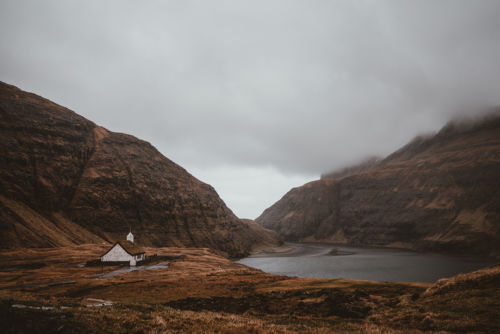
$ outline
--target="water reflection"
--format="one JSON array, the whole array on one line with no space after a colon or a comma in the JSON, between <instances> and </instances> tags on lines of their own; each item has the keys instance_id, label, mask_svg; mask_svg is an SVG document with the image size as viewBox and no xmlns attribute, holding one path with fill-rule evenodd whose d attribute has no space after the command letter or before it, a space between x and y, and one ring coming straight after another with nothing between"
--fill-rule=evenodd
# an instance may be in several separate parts
<instances>
[{"instance_id":1,"label":"water reflection","mask_svg":"<svg viewBox=\"0 0 500 334\"><path fill-rule=\"evenodd\" d=\"M260 254L242 259L237 262L275 274L313 278L340 278L364 280L386 281L433 282L441 278L453 276L457 274L473 271L497 263L497 259L474 257L458 257L427 253L418 253L393 249L365 248L319 244L287 243L283 246L290 249L285 253ZM340 255L329 255L336 253Z\"/></svg>"}]
</instances>

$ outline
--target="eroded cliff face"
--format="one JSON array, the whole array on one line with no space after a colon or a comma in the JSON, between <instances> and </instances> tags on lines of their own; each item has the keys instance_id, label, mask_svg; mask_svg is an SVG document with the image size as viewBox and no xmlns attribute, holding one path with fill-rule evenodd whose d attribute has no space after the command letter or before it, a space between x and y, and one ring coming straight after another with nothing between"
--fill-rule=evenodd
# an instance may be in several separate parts
<instances>
[{"instance_id":1,"label":"eroded cliff face","mask_svg":"<svg viewBox=\"0 0 500 334\"><path fill-rule=\"evenodd\" d=\"M275 230L286 240L324 241L358 245L389 246L414 249L500 256L500 113L496 112L481 121L457 122L448 124L437 135L418 138L372 167L341 178L325 178L291 190L282 199L266 210L256 221L265 227Z\"/></svg>"},{"instance_id":2,"label":"eroded cliff face","mask_svg":"<svg viewBox=\"0 0 500 334\"><path fill-rule=\"evenodd\" d=\"M170 246L207 247L226 255L237 257L247 255L260 241L259 233L268 233L264 228L258 231L236 217L226 206L212 187L196 179L185 170L162 155L148 143L126 134L114 133L100 127L71 111L33 94L27 93L7 84L0 83L0 237L0 247L42 247L106 241L111 242L124 238L130 227L136 236L136 242L145 246Z\"/></svg>"}]
</instances>

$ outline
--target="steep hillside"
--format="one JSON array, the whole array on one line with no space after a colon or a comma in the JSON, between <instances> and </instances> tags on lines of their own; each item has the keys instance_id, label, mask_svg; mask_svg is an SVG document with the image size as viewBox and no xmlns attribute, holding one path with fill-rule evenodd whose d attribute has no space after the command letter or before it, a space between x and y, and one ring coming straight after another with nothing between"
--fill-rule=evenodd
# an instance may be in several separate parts
<instances>
[{"instance_id":1,"label":"steep hillside","mask_svg":"<svg viewBox=\"0 0 500 334\"><path fill-rule=\"evenodd\" d=\"M253 220L247 219L240 219L247 224L249 228L253 230L252 238L256 238L254 241L254 246L252 249L252 253L264 252L271 250L276 247L282 245L282 242L276 232L268 229L264 228Z\"/></svg>"},{"instance_id":2,"label":"steep hillside","mask_svg":"<svg viewBox=\"0 0 500 334\"><path fill-rule=\"evenodd\" d=\"M358 174L367 171L376 167L381 161L381 159L377 157L370 157L357 164L343 168L339 170L324 174L321 175L321 179L335 179L342 178L348 176Z\"/></svg>"},{"instance_id":3,"label":"steep hillside","mask_svg":"<svg viewBox=\"0 0 500 334\"><path fill-rule=\"evenodd\" d=\"M151 145L132 136L108 131L71 111L36 95L24 92L12 86L0 82L0 241L1 247L49 247L91 242L113 241L123 238L131 227L139 244L147 246L190 246L211 248L231 256L241 256L246 254L260 242L259 233L267 233L264 229L258 231L240 220L228 209L212 187L199 181L179 166L162 155Z\"/></svg>"},{"instance_id":4,"label":"steep hillside","mask_svg":"<svg viewBox=\"0 0 500 334\"><path fill-rule=\"evenodd\" d=\"M391 246L422 250L429 250L492 255L500 256L500 115L498 111L483 119L474 121L451 122L435 135L417 138L401 149L379 162L356 173L336 178L325 178L291 190L282 199L266 210L256 221L265 227L275 230L286 240L325 241L359 245Z\"/></svg>"}]
</instances>

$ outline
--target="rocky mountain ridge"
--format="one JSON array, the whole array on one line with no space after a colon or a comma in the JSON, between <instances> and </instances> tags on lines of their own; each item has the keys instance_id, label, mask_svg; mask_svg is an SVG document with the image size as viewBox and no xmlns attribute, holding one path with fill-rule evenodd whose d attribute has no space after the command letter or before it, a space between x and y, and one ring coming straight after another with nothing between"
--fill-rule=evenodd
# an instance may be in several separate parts
<instances>
[{"instance_id":1,"label":"rocky mountain ridge","mask_svg":"<svg viewBox=\"0 0 500 334\"><path fill-rule=\"evenodd\" d=\"M131 228L138 243L145 246L167 246L208 247L222 254L234 257L245 256L260 243L262 236L269 234L271 239L277 241L274 234L258 226L252 226L236 217L226 206L211 186L198 180L181 167L165 157L150 144L129 135L108 131L68 109L36 95L25 92L13 86L0 82L0 186L0 244L2 248L23 247L47 247L86 243L107 242L123 239Z\"/></svg>"},{"instance_id":2,"label":"rocky mountain ridge","mask_svg":"<svg viewBox=\"0 0 500 334\"><path fill-rule=\"evenodd\" d=\"M435 135L418 137L396 152L366 168L345 169L354 173L337 173L338 177L327 177L293 189L274 205L264 211L256 221L265 227L275 230L283 239L291 241L318 241L348 244L407 248L411 249L500 256L500 113L497 109L481 120L450 122Z\"/></svg>"}]
</instances>

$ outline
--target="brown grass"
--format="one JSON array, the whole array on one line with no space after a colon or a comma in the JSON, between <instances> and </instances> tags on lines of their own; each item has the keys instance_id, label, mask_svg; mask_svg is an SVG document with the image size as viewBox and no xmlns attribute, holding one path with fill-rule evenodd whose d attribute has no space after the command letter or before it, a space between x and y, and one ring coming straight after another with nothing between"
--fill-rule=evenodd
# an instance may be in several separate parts
<instances>
[{"instance_id":1,"label":"brown grass","mask_svg":"<svg viewBox=\"0 0 500 334\"><path fill-rule=\"evenodd\" d=\"M496 314L500 307L500 266L442 281L435 285L419 283L387 283L338 279L303 279L267 274L215 255L206 249L162 248L148 248L146 253L179 258L166 269L136 271L105 279L93 278L98 274L114 270L118 267L90 267L80 268L75 265L98 257L107 247L97 245L84 245L52 249L22 249L0 252L0 325L8 332L100 332L185 333L189 332L220 333L294 333L298 332L331 333L419 333L423 331L438 332L443 330L453 332L500 331L500 323ZM86 307L88 298L111 300L115 305L106 307ZM13 304L57 307L51 311L31 308L13 308Z\"/></svg>"}]
</instances>

